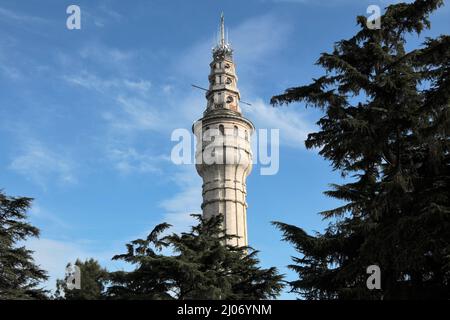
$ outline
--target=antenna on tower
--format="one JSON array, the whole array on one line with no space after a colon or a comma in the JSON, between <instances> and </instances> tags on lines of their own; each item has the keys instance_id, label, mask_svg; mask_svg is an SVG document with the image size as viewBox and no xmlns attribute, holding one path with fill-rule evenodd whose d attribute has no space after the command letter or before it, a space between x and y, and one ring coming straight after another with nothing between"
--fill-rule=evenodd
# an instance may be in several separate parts
<instances>
[{"instance_id":1,"label":"antenna on tower","mask_svg":"<svg viewBox=\"0 0 450 320\"><path fill-rule=\"evenodd\" d=\"M214 48L212 48L213 54L213 56L223 55L224 54L228 56L231 56L233 51L230 44L229 45L228 30L229 29L225 30L225 26L224 13L222 12L220 16L220 23L219 27L217 31L217 39L216 44Z\"/></svg>"},{"instance_id":2,"label":"antenna on tower","mask_svg":"<svg viewBox=\"0 0 450 320\"><path fill-rule=\"evenodd\" d=\"M222 11L221 16L221 20L220 33L221 37L220 42L222 48L225 47L225 30L224 19L224 15Z\"/></svg>"}]
</instances>

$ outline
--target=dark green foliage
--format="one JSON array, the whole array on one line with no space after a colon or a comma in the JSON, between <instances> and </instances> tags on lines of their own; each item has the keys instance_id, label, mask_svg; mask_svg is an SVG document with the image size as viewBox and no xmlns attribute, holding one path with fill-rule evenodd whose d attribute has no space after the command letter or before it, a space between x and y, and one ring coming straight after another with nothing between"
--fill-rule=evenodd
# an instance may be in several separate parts
<instances>
[{"instance_id":1,"label":"dark green foliage","mask_svg":"<svg viewBox=\"0 0 450 320\"><path fill-rule=\"evenodd\" d=\"M433 298L450 299L450 158L449 153L450 107L450 37L446 35L427 40L421 48L408 52L405 48L405 38L408 33L418 34L430 25L428 15L444 3L438 0L419 0L409 4L390 5L382 17L380 30L369 30L366 26L366 17L357 17L361 29L353 38L336 43L333 53L323 53L317 63L326 70L326 74L309 85L289 89L283 94L272 98L273 105L301 101L323 110L325 114L318 122L321 131L309 135L305 145L309 148L319 148L322 156L331 161L334 169L340 171L343 177L352 177L351 182L341 185L333 185L326 195L345 201L345 205L322 213L324 217L333 220L324 233L311 236L299 228L281 223L275 223L284 232L284 240L291 242L302 255L291 268L298 273L299 279L291 283L293 290L309 299L357 298L372 299ZM379 265L382 273L382 290L369 291L366 287L366 267L374 264Z\"/></svg>"},{"instance_id":2,"label":"dark green foliage","mask_svg":"<svg viewBox=\"0 0 450 320\"><path fill-rule=\"evenodd\" d=\"M171 226L167 224L160 224L152 231L146 239L138 239L127 245L128 253L114 256L114 260L123 260L137 266L133 272L115 272L111 274L112 286L108 289L108 293L111 298L124 299L264 299L275 298L282 289L282 276L278 274L276 268L262 269L258 266L259 262L254 251L250 248L239 248L223 244L225 240L233 237L222 234L222 225L223 219L221 215L208 219L204 219L196 214L199 224L193 227L189 233L176 234L160 237L162 233Z\"/></svg>"},{"instance_id":3,"label":"dark green foliage","mask_svg":"<svg viewBox=\"0 0 450 320\"><path fill-rule=\"evenodd\" d=\"M76 300L98 300L104 298L105 288L109 279L109 275L106 269L102 268L96 260L90 259L83 262L77 259L75 265L79 267L81 278L81 288L69 290L66 283L67 277L63 280L57 280L57 286L56 297L57 299Z\"/></svg>"},{"instance_id":4,"label":"dark green foliage","mask_svg":"<svg viewBox=\"0 0 450 320\"><path fill-rule=\"evenodd\" d=\"M39 283L47 279L46 273L35 264L32 255L33 252L29 250L23 245L19 244L31 237L39 237L39 230L25 221L27 217L26 212L31 206L32 199L23 197L12 197L6 196L0 189L0 299L46 299L46 292L38 287Z\"/></svg>"}]
</instances>

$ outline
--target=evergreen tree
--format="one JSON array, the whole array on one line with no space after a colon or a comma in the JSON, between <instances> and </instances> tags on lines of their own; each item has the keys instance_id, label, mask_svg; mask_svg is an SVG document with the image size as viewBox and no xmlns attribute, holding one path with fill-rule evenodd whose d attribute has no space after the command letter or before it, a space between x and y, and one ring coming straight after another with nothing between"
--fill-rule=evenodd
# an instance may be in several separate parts
<instances>
[{"instance_id":1,"label":"evergreen tree","mask_svg":"<svg viewBox=\"0 0 450 320\"><path fill-rule=\"evenodd\" d=\"M279 222L275 223L283 232L285 240L291 242L300 254L290 266L300 277L291 283L292 290L309 299L395 299L450 298L450 158L449 153L450 77L450 37L446 35L426 40L422 47L408 52L405 47L407 35L418 34L430 26L429 15L444 3L440 0L418 0L409 4L402 3L389 6L381 18L381 29L373 30L366 27L366 17L358 17L359 31L350 39L336 42L333 53L323 53L317 63L326 70L326 74L308 85L287 89L285 93L272 98L272 104L276 105L302 101L324 111L324 115L318 122L319 132L309 134L306 143L307 148L320 148L320 155L332 162L334 169L340 171L343 177L352 177L350 182L340 185L333 185L326 195L345 201L344 206L320 213L327 219L332 219L324 233L309 235L300 228ZM381 270L381 290L368 290L366 286L366 267L377 264Z\"/></svg>"},{"instance_id":2,"label":"evergreen tree","mask_svg":"<svg viewBox=\"0 0 450 320\"><path fill-rule=\"evenodd\" d=\"M10 197L6 195L0 190L0 299L46 299L46 292L38 287L39 283L47 279L46 272L40 269L35 263L32 256L32 252L20 243L31 237L39 237L39 230L35 227L26 222L26 211L31 207L32 199L23 197Z\"/></svg>"},{"instance_id":3,"label":"evergreen tree","mask_svg":"<svg viewBox=\"0 0 450 320\"><path fill-rule=\"evenodd\" d=\"M78 259L76 260L75 265L79 267L80 273L81 286L80 289L69 289L67 285L68 276L66 276L64 280L57 280L57 286L56 297L57 299L76 300L98 300L104 298L105 288L109 278L109 272L104 268L95 260L92 258L83 262Z\"/></svg>"},{"instance_id":4,"label":"evergreen tree","mask_svg":"<svg viewBox=\"0 0 450 320\"><path fill-rule=\"evenodd\" d=\"M194 215L199 222L189 233L175 234L162 237L161 234L169 228L169 224L160 224L152 231L146 239L138 239L127 245L128 250L127 254L117 255L112 259L123 260L137 266L133 272L115 272L111 274L112 284L108 291L110 297L120 299L264 299L275 298L283 288L282 277L278 273L276 268L263 269L258 266L259 262L256 256L257 252L249 248L240 248L224 244L226 240L234 237L224 234L222 227L223 219L221 215L204 220L200 215ZM171 250L172 254L164 254Z\"/></svg>"}]
</instances>

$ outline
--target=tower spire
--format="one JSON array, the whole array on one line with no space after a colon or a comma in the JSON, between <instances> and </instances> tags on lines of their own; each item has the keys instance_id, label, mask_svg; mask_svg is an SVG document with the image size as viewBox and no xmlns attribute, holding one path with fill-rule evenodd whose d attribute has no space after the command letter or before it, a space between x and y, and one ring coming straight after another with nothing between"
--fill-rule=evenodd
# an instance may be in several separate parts
<instances>
[{"instance_id":1,"label":"tower spire","mask_svg":"<svg viewBox=\"0 0 450 320\"><path fill-rule=\"evenodd\" d=\"M213 55L226 55L231 56L233 51L228 41L228 30L225 29L224 13L222 11L220 19L220 25L217 37L218 38L215 47L211 50L213 51Z\"/></svg>"},{"instance_id":2,"label":"tower spire","mask_svg":"<svg viewBox=\"0 0 450 320\"><path fill-rule=\"evenodd\" d=\"M220 44L222 48L224 48L226 43L225 42L225 27L224 18L224 14L222 11L221 16L221 22L220 31L221 35Z\"/></svg>"}]
</instances>

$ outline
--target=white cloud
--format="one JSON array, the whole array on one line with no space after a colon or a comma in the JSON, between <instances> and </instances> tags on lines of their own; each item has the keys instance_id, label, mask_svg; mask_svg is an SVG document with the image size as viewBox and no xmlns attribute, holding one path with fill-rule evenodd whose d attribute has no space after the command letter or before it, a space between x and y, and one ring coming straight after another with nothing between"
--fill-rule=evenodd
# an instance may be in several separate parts
<instances>
[{"instance_id":1,"label":"white cloud","mask_svg":"<svg viewBox=\"0 0 450 320\"><path fill-rule=\"evenodd\" d=\"M1 63L0 66L0 70L4 75L13 80L17 80L22 78L22 74L21 73L16 67L9 65L8 65Z\"/></svg>"},{"instance_id":2,"label":"white cloud","mask_svg":"<svg viewBox=\"0 0 450 320\"><path fill-rule=\"evenodd\" d=\"M40 239L31 239L27 241L27 247L34 252L33 256L36 262L40 267L48 272L49 278L46 284L46 289L55 289L57 279L63 279L65 274L65 268L67 263L76 261L77 258L86 259L94 256L83 250L80 246L73 243L42 238Z\"/></svg>"},{"instance_id":3,"label":"white cloud","mask_svg":"<svg viewBox=\"0 0 450 320\"><path fill-rule=\"evenodd\" d=\"M103 113L103 118L108 122L111 128L122 134L126 131L145 131L149 130L154 131L163 131L167 130L167 124L169 120L168 115L156 109L145 100L137 97L123 96L119 96L114 99L114 102L121 108Z\"/></svg>"},{"instance_id":4,"label":"white cloud","mask_svg":"<svg viewBox=\"0 0 450 320\"><path fill-rule=\"evenodd\" d=\"M40 143L35 141L28 141L25 145L21 154L14 158L10 164L9 168L38 184L42 187L46 188L47 182L51 179L56 179L59 183L66 184L72 184L77 182L74 172L74 165L71 160L61 154L49 149Z\"/></svg>"},{"instance_id":5,"label":"white cloud","mask_svg":"<svg viewBox=\"0 0 450 320\"><path fill-rule=\"evenodd\" d=\"M111 160L115 163L115 168L123 174L138 173L161 173L161 163L163 162L170 161L169 157L165 155L154 155L138 152L135 148L121 149L114 148L109 151L109 156Z\"/></svg>"},{"instance_id":6,"label":"white cloud","mask_svg":"<svg viewBox=\"0 0 450 320\"><path fill-rule=\"evenodd\" d=\"M0 31L0 75L4 75L11 80L15 81L20 80L27 79L27 73L31 72L35 75L37 72L41 71L43 66L39 63L37 63L25 57L19 48L19 40L14 36Z\"/></svg>"},{"instance_id":7,"label":"white cloud","mask_svg":"<svg viewBox=\"0 0 450 320\"><path fill-rule=\"evenodd\" d=\"M174 88L173 89L173 85L164 85L162 88L163 92L166 94L170 94L172 93Z\"/></svg>"},{"instance_id":8,"label":"white cloud","mask_svg":"<svg viewBox=\"0 0 450 320\"><path fill-rule=\"evenodd\" d=\"M257 129L280 129L280 143L295 148L304 148L304 143L309 133L314 131L312 124L303 117L306 113L293 108L273 107L265 103L259 98L252 102L252 107L242 106L245 108L245 112L254 123Z\"/></svg>"},{"instance_id":9,"label":"white cloud","mask_svg":"<svg viewBox=\"0 0 450 320\"><path fill-rule=\"evenodd\" d=\"M93 8L83 9L82 12L83 21L84 21L88 24L93 23L96 27L102 28L106 26L111 23L120 23L123 19L123 15L109 8L104 5L101 5L97 8Z\"/></svg>"},{"instance_id":10,"label":"white cloud","mask_svg":"<svg viewBox=\"0 0 450 320\"><path fill-rule=\"evenodd\" d=\"M202 201L201 188L202 182L195 169L195 165L182 165L179 169L171 178L171 179L179 190L170 197L160 202L160 207L165 210L164 221L173 225L172 231L177 232L185 231L195 223L194 219L189 215L194 214L201 214L201 208L200 208Z\"/></svg>"},{"instance_id":11,"label":"white cloud","mask_svg":"<svg viewBox=\"0 0 450 320\"><path fill-rule=\"evenodd\" d=\"M0 8L0 20L7 21L11 21L23 23L27 24L44 23L48 21L42 17L34 16L22 13L18 13L8 9L1 7Z\"/></svg>"},{"instance_id":12,"label":"white cloud","mask_svg":"<svg viewBox=\"0 0 450 320\"><path fill-rule=\"evenodd\" d=\"M111 92L119 90L127 90L133 93L138 94L144 94L148 93L151 87L151 82L147 80L141 80L143 79L136 80L113 78L101 78L94 74L90 73L86 71L84 71L79 74L75 75L66 75L62 78L69 83L86 88L86 89L95 90L104 93L108 94Z\"/></svg>"},{"instance_id":13,"label":"white cloud","mask_svg":"<svg viewBox=\"0 0 450 320\"><path fill-rule=\"evenodd\" d=\"M151 82L146 80L142 80L134 81L125 79L124 82L125 86L130 89L135 90L139 92L147 92L150 90L151 86Z\"/></svg>"},{"instance_id":14,"label":"white cloud","mask_svg":"<svg viewBox=\"0 0 450 320\"><path fill-rule=\"evenodd\" d=\"M69 262L74 263L77 259L84 260L91 258L98 260L100 264L110 270L123 269L122 265L126 266L119 262L111 261L111 258L116 254L123 251L123 247L111 248L110 250L100 251L93 251L86 248L86 244L74 241L64 241L46 238L35 238L27 240L25 246L26 244L27 249L34 251L33 256L36 263L44 270L48 272L49 278L46 283L44 283L45 288L54 291L56 288L56 279L64 279L66 266ZM121 268L117 268L119 264Z\"/></svg>"},{"instance_id":15,"label":"white cloud","mask_svg":"<svg viewBox=\"0 0 450 320\"><path fill-rule=\"evenodd\" d=\"M152 105L153 100L152 97L152 85L150 81L142 79L134 80L124 78L114 77L107 78L98 76L85 70L76 75L66 75L62 77L68 83L98 92L107 100L110 107L107 111L103 111L102 116L112 130L109 134L114 134L114 132L121 135L126 131L130 132L135 131L144 131L149 130L162 132L167 130L167 124L176 121L176 116L165 111L169 108L158 108Z\"/></svg>"},{"instance_id":16,"label":"white cloud","mask_svg":"<svg viewBox=\"0 0 450 320\"><path fill-rule=\"evenodd\" d=\"M100 5L99 10L103 13L108 17L115 21L119 21L123 19L124 17L122 14L110 8L105 5Z\"/></svg>"},{"instance_id":17,"label":"white cloud","mask_svg":"<svg viewBox=\"0 0 450 320\"><path fill-rule=\"evenodd\" d=\"M31 218L33 218L44 222L47 223L46 227L54 227L60 231L62 229L68 229L71 227L65 221L54 214L45 209L35 200L36 201L33 201L32 207L29 212Z\"/></svg>"},{"instance_id":18,"label":"white cloud","mask_svg":"<svg viewBox=\"0 0 450 320\"><path fill-rule=\"evenodd\" d=\"M280 20L280 18L271 14L251 18L230 31L230 41L233 47L236 51L235 55L239 66L248 67L253 67L262 60L274 53L282 50L283 46L287 45L290 32L290 27L287 21Z\"/></svg>"},{"instance_id":19,"label":"white cloud","mask_svg":"<svg viewBox=\"0 0 450 320\"><path fill-rule=\"evenodd\" d=\"M89 59L102 64L115 64L117 67L121 64L126 63L132 60L136 55L136 53L131 51L126 51L116 48L107 47L98 43L90 44L85 46L80 50L79 55L84 59Z\"/></svg>"}]
</instances>

